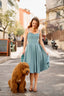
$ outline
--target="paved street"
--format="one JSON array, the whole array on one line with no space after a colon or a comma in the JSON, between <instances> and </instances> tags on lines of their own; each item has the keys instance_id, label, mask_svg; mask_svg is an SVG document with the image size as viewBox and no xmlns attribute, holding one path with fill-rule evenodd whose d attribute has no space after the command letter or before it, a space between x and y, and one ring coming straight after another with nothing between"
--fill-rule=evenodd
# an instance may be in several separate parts
<instances>
[{"instance_id":1,"label":"paved street","mask_svg":"<svg viewBox=\"0 0 64 96\"><path fill-rule=\"evenodd\" d=\"M53 50L51 47L47 46L46 47L47 51L48 50L50 57L50 68L48 70L44 71L42 71L39 75L38 84L37 88L38 92L30 92L28 91L30 82L29 79L29 74L26 78L27 86L26 84L27 92L25 93L18 93L14 94L11 92L9 87L8 86L8 80L10 79L11 75L12 72L15 66L21 61L20 56L19 56L16 58L12 58L4 63L0 64L0 96L64 96L64 52L60 50L56 51L58 50ZM22 49L21 47L20 49Z\"/></svg>"}]
</instances>

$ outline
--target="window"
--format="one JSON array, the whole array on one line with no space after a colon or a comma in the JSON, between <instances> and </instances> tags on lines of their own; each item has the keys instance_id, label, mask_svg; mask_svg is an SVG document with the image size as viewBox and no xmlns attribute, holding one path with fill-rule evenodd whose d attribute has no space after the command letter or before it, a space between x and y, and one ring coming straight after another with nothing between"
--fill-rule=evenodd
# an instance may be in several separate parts
<instances>
[{"instance_id":1,"label":"window","mask_svg":"<svg viewBox=\"0 0 64 96\"><path fill-rule=\"evenodd\" d=\"M61 24L60 26L60 30L62 30L63 29Z\"/></svg>"},{"instance_id":2,"label":"window","mask_svg":"<svg viewBox=\"0 0 64 96\"><path fill-rule=\"evenodd\" d=\"M2 1L0 1L0 8L2 8Z\"/></svg>"},{"instance_id":3,"label":"window","mask_svg":"<svg viewBox=\"0 0 64 96\"><path fill-rule=\"evenodd\" d=\"M57 18L60 18L60 11L58 11L57 14Z\"/></svg>"}]
</instances>

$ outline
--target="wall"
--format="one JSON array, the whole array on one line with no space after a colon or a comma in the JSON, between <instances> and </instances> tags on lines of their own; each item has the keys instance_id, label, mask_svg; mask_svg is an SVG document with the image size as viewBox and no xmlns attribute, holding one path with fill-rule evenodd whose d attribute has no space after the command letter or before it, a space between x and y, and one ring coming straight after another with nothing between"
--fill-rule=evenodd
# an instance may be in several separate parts
<instances>
[{"instance_id":1,"label":"wall","mask_svg":"<svg viewBox=\"0 0 64 96\"><path fill-rule=\"evenodd\" d=\"M47 10L57 7L62 5L63 7L63 0L46 0L46 6Z\"/></svg>"}]
</instances>

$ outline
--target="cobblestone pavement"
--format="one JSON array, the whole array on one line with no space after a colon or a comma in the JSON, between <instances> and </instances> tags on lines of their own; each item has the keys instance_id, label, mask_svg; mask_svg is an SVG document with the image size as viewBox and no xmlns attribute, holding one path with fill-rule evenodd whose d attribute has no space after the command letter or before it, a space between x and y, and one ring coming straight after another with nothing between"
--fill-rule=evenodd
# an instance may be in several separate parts
<instances>
[{"instance_id":1,"label":"cobblestone pavement","mask_svg":"<svg viewBox=\"0 0 64 96\"><path fill-rule=\"evenodd\" d=\"M0 96L64 96L64 52L60 50L56 51L57 50L54 50L48 46L46 47L49 52L50 56L50 68L47 70L43 71L39 74L38 83L37 90L39 91L35 92L29 92L29 83L30 85L29 74L26 78L27 86L26 84L27 92L25 93L19 93L13 94L10 90L10 89L8 85L8 81L11 77L11 74L15 66L20 62L20 58L15 59L15 58L9 60L4 63L0 64Z\"/></svg>"}]
</instances>

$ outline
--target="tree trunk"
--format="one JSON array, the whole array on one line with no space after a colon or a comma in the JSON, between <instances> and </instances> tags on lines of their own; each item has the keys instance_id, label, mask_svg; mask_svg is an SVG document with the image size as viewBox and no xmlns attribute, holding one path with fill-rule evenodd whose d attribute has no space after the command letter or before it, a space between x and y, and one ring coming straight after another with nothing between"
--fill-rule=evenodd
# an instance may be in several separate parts
<instances>
[{"instance_id":1,"label":"tree trunk","mask_svg":"<svg viewBox=\"0 0 64 96\"><path fill-rule=\"evenodd\" d=\"M3 32L3 39L5 39L5 29Z\"/></svg>"}]
</instances>

